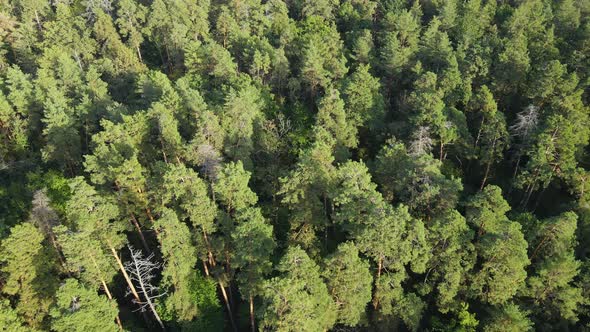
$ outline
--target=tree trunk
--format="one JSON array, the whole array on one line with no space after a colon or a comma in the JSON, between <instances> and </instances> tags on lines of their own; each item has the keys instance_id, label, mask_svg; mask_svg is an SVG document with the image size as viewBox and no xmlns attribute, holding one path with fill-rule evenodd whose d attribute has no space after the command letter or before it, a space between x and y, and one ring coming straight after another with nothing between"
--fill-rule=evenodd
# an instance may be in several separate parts
<instances>
[{"instance_id":1,"label":"tree trunk","mask_svg":"<svg viewBox=\"0 0 590 332\"><path fill-rule=\"evenodd\" d=\"M99 278L103 288L107 296L110 301L114 301L111 293L105 281L102 277ZM99 273L101 276L102 272L99 267L94 258L94 256L90 255L90 257L95 267ZM116 320L120 330L123 330L122 324L119 316L117 313L116 318Z\"/></svg>"},{"instance_id":2,"label":"tree trunk","mask_svg":"<svg viewBox=\"0 0 590 332\"><path fill-rule=\"evenodd\" d=\"M149 307L160 326L163 331L165 331L166 330L163 323L160 318L150 297L148 292L145 287L142 277L137 277L139 278L136 278L140 285L140 287L148 304ZM137 264L134 264L134 265L136 269L137 276L141 276L141 273Z\"/></svg>"},{"instance_id":3,"label":"tree trunk","mask_svg":"<svg viewBox=\"0 0 590 332\"><path fill-rule=\"evenodd\" d=\"M488 162L486 168L485 174L480 186L480 191L482 191L486 183L489 173L491 165L491 162Z\"/></svg>"},{"instance_id":4,"label":"tree trunk","mask_svg":"<svg viewBox=\"0 0 590 332\"><path fill-rule=\"evenodd\" d=\"M249 302L250 316L250 320L251 328L252 332L256 332L255 327L254 307L253 301L253 297L250 293Z\"/></svg>"},{"instance_id":5,"label":"tree trunk","mask_svg":"<svg viewBox=\"0 0 590 332\"><path fill-rule=\"evenodd\" d=\"M216 265L212 252L210 244L208 238L207 234L203 228L202 232L204 241L207 247L209 264L212 266L214 266Z\"/></svg>"},{"instance_id":6,"label":"tree trunk","mask_svg":"<svg viewBox=\"0 0 590 332\"><path fill-rule=\"evenodd\" d=\"M375 284L379 280L381 275L383 263L383 257L380 257L378 261L378 266L377 277L375 280ZM378 308L379 302L375 297L373 300L373 306L375 310Z\"/></svg>"},{"instance_id":7,"label":"tree trunk","mask_svg":"<svg viewBox=\"0 0 590 332\"><path fill-rule=\"evenodd\" d=\"M136 48L137 52L140 62L144 63L143 62L142 57L140 50L140 48L138 45Z\"/></svg>"},{"instance_id":8,"label":"tree trunk","mask_svg":"<svg viewBox=\"0 0 590 332\"><path fill-rule=\"evenodd\" d=\"M520 164L522 155L519 153L516 164L513 174L513 179L516 179L517 174Z\"/></svg>"},{"instance_id":9,"label":"tree trunk","mask_svg":"<svg viewBox=\"0 0 590 332\"><path fill-rule=\"evenodd\" d=\"M35 17L36 21L39 31L42 31L42 27L40 21L37 10L35 10L34 13L35 13Z\"/></svg>"},{"instance_id":10,"label":"tree trunk","mask_svg":"<svg viewBox=\"0 0 590 332\"><path fill-rule=\"evenodd\" d=\"M222 281L219 281L220 290L221 290L226 306L230 320L231 325L234 332L237 332L237 329L234 320L232 311L227 294Z\"/></svg>"},{"instance_id":11,"label":"tree trunk","mask_svg":"<svg viewBox=\"0 0 590 332\"><path fill-rule=\"evenodd\" d=\"M109 300L114 302L114 300L106 283L103 279L100 279L101 283ZM124 330L123 329L122 323L120 319L119 314L116 315L116 319L117 325L118 325L120 330Z\"/></svg>"},{"instance_id":12,"label":"tree trunk","mask_svg":"<svg viewBox=\"0 0 590 332\"><path fill-rule=\"evenodd\" d=\"M142 302L135 288L120 259L118 256L116 251L114 247L109 243L108 244L110 250L111 250L112 254L116 260L119 267L129 287L131 292L138 303Z\"/></svg>"},{"instance_id":13,"label":"tree trunk","mask_svg":"<svg viewBox=\"0 0 590 332\"><path fill-rule=\"evenodd\" d=\"M148 254L152 252L151 251L149 247L141 229L139 223L136 218L134 214L131 211L130 215L132 222L136 229L136 230L140 236L140 239L144 248Z\"/></svg>"},{"instance_id":14,"label":"tree trunk","mask_svg":"<svg viewBox=\"0 0 590 332\"><path fill-rule=\"evenodd\" d=\"M478 147L479 141L481 137L481 134L484 123L485 117L482 117L482 119L480 123L480 125L477 136L475 141L474 146L476 148Z\"/></svg>"}]
</instances>

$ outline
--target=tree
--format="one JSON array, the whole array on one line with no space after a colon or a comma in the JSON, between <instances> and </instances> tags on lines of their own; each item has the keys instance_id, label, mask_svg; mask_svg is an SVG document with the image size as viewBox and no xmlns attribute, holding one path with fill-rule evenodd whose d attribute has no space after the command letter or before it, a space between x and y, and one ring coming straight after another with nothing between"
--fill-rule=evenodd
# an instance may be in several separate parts
<instances>
[{"instance_id":1,"label":"tree","mask_svg":"<svg viewBox=\"0 0 590 332\"><path fill-rule=\"evenodd\" d=\"M503 157L503 152L508 144L508 132L506 126L506 122L502 113L498 112L496 103L490 90L484 85L475 96L474 107L479 110L480 123L475 141L475 148L478 155L478 160L481 166L485 167L484 175L480 187L481 191L484 187L488 178L491 166Z\"/></svg>"},{"instance_id":2,"label":"tree","mask_svg":"<svg viewBox=\"0 0 590 332\"><path fill-rule=\"evenodd\" d=\"M418 49L418 44L420 32L420 20L421 12L418 16L412 11L406 9L402 9L398 11L389 11L384 19L385 27L379 52L379 66L384 70L389 81L394 81L401 82L402 78L402 72L408 69L410 63Z\"/></svg>"},{"instance_id":3,"label":"tree","mask_svg":"<svg viewBox=\"0 0 590 332\"><path fill-rule=\"evenodd\" d=\"M342 224L344 229L349 233L350 238L354 240L360 251L370 257L378 265L375 277L375 291L373 297L373 305L380 315L387 317L392 316L401 318L411 329L416 329L421 316L424 303L416 294L403 291L402 282L407 278L406 265L415 273L424 273L429 257L430 248L426 240L426 234L423 222L411 216L406 206L400 205L395 208L387 203L376 189L376 185L371 183L367 168L361 163L349 161L338 169L339 177L339 184L334 201L337 211L335 215L335 221Z\"/></svg>"},{"instance_id":4,"label":"tree","mask_svg":"<svg viewBox=\"0 0 590 332\"><path fill-rule=\"evenodd\" d=\"M523 285L526 277L526 268L530 262L526 254L527 244L521 231L521 225L508 219L505 214L510 208L508 204L502 197L501 189L495 186L487 185L483 191L472 197L467 206L466 214L468 223L478 232L476 245L475 245L478 258L482 266L474 272L471 282L471 291L473 296L493 305L503 304L513 297Z\"/></svg>"},{"instance_id":5,"label":"tree","mask_svg":"<svg viewBox=\"0 0 590 332\"><path fill-rule=\"evenodd\" d=\"M322 231L326 232L329 224L327 213L330 204L329 199L334 176L335 168L333 164L334 160L331 147L323 141L316 141L309 149L302 151L295 169L291 170L286 177L280 178L281 186L279 194L283 196L282 203L286 205L291 212L289 220L290 226L290 240L308 250L317 250L319 245L316 233Z\"/></svg>"},{"instance_id":6,"label":"tree","mask_svg":"<svg viewBox=\"0 0 590 332\"><path fill-rule=\"evenodd\" d=\"M321 277L319 268L300 247L289 247L276 268L278 275L267 282L265 286L265 292L263 296L263 306L260 327L280 331L322 331L330 329L336 321L336 306L330 296L328 290Z\"/></svg>"},{"instance_id":7,"label":"tree","mask_svg":"<svg viewBox=\"0 0 590 332\"><path fill-rule=\"evenodd\" d=\"M198 310L192 298L191 289L191 283L195 283L195 272L193 268L197 260L196 251L192 243L190 231L187 226L179 221L173 210L165 209L161 212L161 217L156 221L154 225L158 231L158 237L162 253L162 257L165 263L162 273L163 278L161 282L162 289L168 289L172 290L165 299L164 303L166 310L172 313L172 317L176 320L183 321L190 321L197 315Z\"/></svg>"},{"instance_id":8,"label":"tree","mask_svg":"<svg viewBox=\"0 0 590 332\"><path fill-rule=\"evenodd\" d=\"M381 121L383 121L384 113L384 101L380 91L381 86L377 78L373 77L369 71L369 65L360 65L352 75L346 80L343 91L343 98L348 110L347 118L351 125L355 127L366 126L370 128L378 128Z\"/></svg>"},{"instance_id":9,"label":"tree","mask_svg":"<svg viewBox=\"0 0 590 332\"><path fill-rule=\"evenodd\" d=\"M459 194L463 188L461 181L453 176L445 176L441 170L441 162L428 153L417 155L409 155L403 143L393 140L389 140L378 154L376 162L376 181L381 187L385 198L389 201L396 201L403 202L415 213L422 215L431 216L440 211L454 208L459 198Z\"/></svg>"},{"instance_id":10,"label":"tree","mask_svg":"<svg viewBox=\"0 0 590 332\"><path fill-rule=\"evenodd\" d=\"M577 215L572 212L566 212L558 216L542 221L536 229L536 233L531 245L530 257L536 273L530 277L527 282L528 286L524 293L539 305L537 312L539 319L537 326L549 328L561 320L577 321L578 314L576 309L583 300L582 295L582 290L572 283L580 271L581 262L575 259L573 250L576 241L575 236L577 220Z\"/></svg>"},{"instance_id":11,"label":"tree","mask_svg":"<svg viewBox=\"0 0 590 332\"><path fill-rule=\"evenodd\" d=\"M273 236L273 227L265 220L260 209L251 207L241 210L237 216L238 225L235 230L231 235L235 252L232 259L234 268L238 269L237 276L238 287L244 299L249 301L250 321L252 331L256 331L255 321L254 297L264 293L264 288L265 276L269 274L272 268L271 259L275 244Z\"/></svg>"},{"instance_id":12,"label":"tree","mask_svg":"<svg viewBox=\"0 0 590 332\"><path fill-rule=\"evenodd\" d=\"M9 300L5 299L0 302L0 324L5 328L10 331L18 332L37 331L26 327L22 319L18 315L16 311L11 306Z\"/></svg>"},{"instance_id":13,"label":"tree","mask_svg":"<svg viewBox=\"0 0 590 332\"><path fill-rule=\"evenodd\" d=\"M144 68L141 64L141 55L138 46L135 51L124 44L115 27L115 23L111 17L101 9L99 9L96 14L96 21L94 24L94 32L96 41L102 45L102 53L105 58L111 60L114 73L135 72L140 72ZM132 41L136 43L138 41Z\"/></svg>"},{"instance_id":14,"label":"tree","mask_svg":"<svg viewBox=\"0 0 590 332\"><path fill-rule=\"evenodd\" d=\"M151 5L148 15L144 32L148 37L157 47L161 57L163 64L173 67L182 63L183 51L187 44L192 40L207 36L209 28L207 18L210 0L194 1L178 1L173 3L169 3L161 0L156 0Z\"/></svg>"},{"instance_id":15,"label":"tree","mask_svg":"<svg viewBox=\"0 0 590 332\"><path fill-rule=\"evenodd\" d=\"M367 261L363 260L359 257L359 252L355 245L350 242L346 242L339 245L336 251L324 260L324 268L323 275L329 292L336 304L337 308L337 318L336 322L349 326L355 326L366 322L366 306L371 300L371 295L373 278L369 270L369 265ZM354 288L349 286L354 284Z\"/></svg>"},{"instance_id":16,"label":"tree","mask_svg":"<svg viewBox=\"0 0 590 332\"><path fill-rule=\"evenodd\" d=\"M445 139L447 135L447 131L452 128L452 124L448 122L444 113L445 105L443 100L444 92L437 88L437 75L431 72L427 72L418 78L414 84L414 90L411 94L408 100L408 105L411 111L410 116L410 123L416 127L427 126L430 128L432 133L439 137L439 158L442 162L444 158L444 145L452 141Z\"/></svg>"},{"instance_id":17,"label":"tree","mask_svg":"<svg viewBox=\"0 0 590 332\"><path fill-rule=\"evenodd\" d=\"M533 325L528 316L529 312L521 310L518 306L512 303L510 303L491 311L491 317L484 326L483 331L488 332L493 332L508 331L512 332L523 331L529 331L533 330Z\"/></svg>"},{"instance_id":18,"label":"tree","mask_svg":"<svg viewBox=\"0 0 590 332\"><path fill-rule=\"evenodd\" d=\"M141 31L146 19L147 8L134 0L122 0L117 2L117 18L115 22L119 28L121 35L126 38L127 44L136 51L139 60L143 62L140 47L144 39L144 37Z\"/></svg>"},{"instance_id":19,"label":"tree","mask_svg":"<svg viewBox=\"0 0 590 332\"><path fill-rule=\"evenodd\" d=\"M16 297L16 312L32 328L42 328L44 320L53 302L52 298L57 284L54 262L54 258L43 244L45 239L43 235L36 227L29 223L24 223L12 227L10 235L1 242L1 254L3 265L0 270L6 275L2 293Z\"/></svg>"},{"instance_id":20,"label":"tree","mask_svg":"<svg viewBox=\"0 0 590 332\"><path fill-rule=\"evenodd\" d=\"M5 95L0 91L0 124L0 137L4 143L0 149L0 157L4 163L11 163L17 158L23 158L29 145L29 130L32 117L33 86L31 84L29 75L24 74L17 66L7 68L6 79L9 92Z\"/></svg>"},{"instance_id":21,"label":"tree","mask_svg":"<svg viewBox=\"0 0 590 332\"><path fill-rule=\"evenodd\" d=\"M357 146L358 141L356 136L357 132L357 128L355 126L355 118L349 118L344 109L345 106L343 100L341 99L337 90L328 90L326 96L321 99L318 106L318 112L316 118L316 126L323 128L335 141L337 150L348 148L353 148Z\"/></svg>"},{"instance_id":22,"label":"tree","mask_svg":"<svg viewBox=\"0 0 590 332\"><path fill-rule=\"evenodd\" d=\"M130 253L131 261L125 263L125 270L129 273L130 277L137 285L137 294L142 295L138 299L134 299L134 303L138 304L142 312L151 311L162 330L166 330L155 306L154 300L165 295L165 293L160 293L158 287L152 284L152 281L155 276L154 271L160 268L162 264L153 262L153 253L146 257L145 258L141 250L135 250L130 245L128 248ZM130 288L129 293L132 292Z\"/></svg>"},{"instance_id":23,"label":"tree","mask_svg":"<svg viewBox=\"0 0 590 332\"><path fill-rule=\"evenodd\" d=\"M343 53L343 44L334 24L329 23L319 16L312 15L306 18L302 23L298 40L299 47L298 54L302 64L299 64L301 80L307 87L312 97L316 96L317 92L330 87L332 82L337 79L343 77L347 70Z\"/></svg>"},{"instance_id":24,"label":"tree","mask_svg":"<svg viewBox=\"0 0 590 332\"><path fill-rule=\"evenodd\" d=\"M232 91L226 98L224 110L221 116L221 125L225 132L224 149L230 160L236 161L241 160L245 165L247 169L252 169L252 163L250 159L253 148L253 133L255 124L263 119L260 93L254 86L248 86L238 92Z\"/></svg>"},{"instance_id":25,"label":"tree","mask_svg":"<svg viewBox=\"0 0 590 332\"><path fill-rule=\"evenodd\" d=\"M91 30L86 28L86 23L83 17L73 12L71 7L63 2L56 5L56 19L44 24L45 31L43 40L41 44L44 49L58 48L66 55L74 59L80 70L81 70L93 60L97 46L97 42L90 36Z\"/></svg>"},{"instance_id":26,"label":"tree","mask_svg":"<svg viewBox=\"0 0 590 332\"><path fill-rule=\"evenodd\" d=\"M462 290L475 263L474 253L475 249L471 242L473 238L473 232L468 226L464 217L457 210L446 210L426 224L427 230L427 241L432 247L432 254L428 263L424 283L428 287L425 291L435 290L436 302L439 311L444 313L455 308L458 294Z\"/></svg>"},{"instance_id":27,"label":"tree","mask_svg":"<svg viewBox=\"0 0 590 332\"><path fill-rule=\"evenodd\" d=\"M118 314L118 310L113 302L103 296L99 296L95 291L86 288L74 279L67 279L59 288L56 294L56 303L50 314L52 318L51 326L52 330L60 332L73 331L118 331L119 327L115 323L115 318Z\"/></svg>"},{"instance_id":28,"label":"tree","mask_svg":"<svg viewBox=\"0 0 590 332\"><path fill-rule=\"evenodd\" d=\"M140 300L137 292L117 252L127 241L124 233L125 225L117 220L119 213L117 206L108 198L102 196L80 176L72 180L71 185L73 194L66 207L66 217L69 223L70 231L64 227L58 230L58 238L63 245L66 262L76 267L83 267L88 269L81 277L91 284L96 283L96 279L87 280L93 278L98 278L102 286L109 297L108 282L113 278L112 263L107 261L107 256L114 258L118 268L122 273L129 288L136 301Z\"/></svg>"},{"instance_id":29,"label":"tree","mask_svg":"<svg viewBox=\"0 0 590 332\"><path fill-rule=\"evenodd\" d=\"M461 87L461 74L458 67L458 63L448 35L445 31L441 31L441 25L453 25L452 13L446 12L450 15L440 17L435 17L430 21L419 42L419 47L417 56L425 70L432 72L437 76L440 90L445 96L448 101L462 100L461 92L456 90ZM451 4L451 9L453 1L446 1L445 4Z\"/></svg>"}]
</instances>

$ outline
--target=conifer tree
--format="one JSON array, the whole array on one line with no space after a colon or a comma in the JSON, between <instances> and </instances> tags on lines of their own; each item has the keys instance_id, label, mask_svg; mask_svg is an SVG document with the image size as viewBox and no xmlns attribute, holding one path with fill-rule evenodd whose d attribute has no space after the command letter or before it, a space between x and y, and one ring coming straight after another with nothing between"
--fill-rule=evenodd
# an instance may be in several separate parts
<instances>
[{"instance_id":1,"label":"conifer tree","mask_svg":"<svg viewBox=\"0 0 590 332\"><path fill-rule=\"evenodd\" d=\"M51 329L58 332L67 331L118 331L119 327L115 323L115 318L118 314L118 310L113 302L109 301L106 297L98 295L95 291L86 288L74 279L66 279L64 283L60 286L56 294L56 302L55 306L51 311Z\"/></svg>"},{"instance_id":2,"label":"conifer tree","mask_svg":"<svg viewBox=\"0 0 590 332\"><path fill-rule=\"evenodd\" d=\"M369 265L367 261L362 260L359 256L359 252L353 243L347 242L338 246L337 251L325 259L323 275L329 292L337 306L337 322L349 326L355 326L366 322L366 306L371 300L371 291L373 278L369 270Z\"/></svg>"},{"instance_id":3,"label":"conifer tree","mask_svg":"<svg viewBox=\"0 0 590 332\"><path fill-rule=\"evenodd\" d=\"M13 296L17 299L15 307L17 313L27 325L34 329L44 327L44 320L53 302L53 296L57 283L54 258L44 244L45 239L43 235L36 227L29 223L24 223L12 227L10 235L1 242L1 255L3 264L1 271L6 275L2 293Z\"/></svg>"},{"instance_id":4,"label":"conifer tree","mask_svg":"<svg viewBox=\"0 0 590 332\"><path fill-rule=\"evenodd\" d=\"M266 282L263 300L263 306L261 328L266 328L278 331L317 331L328 330L334 325L337 316L336 307L320 274L320 269L314 261L299 247L289 247L276 269L279 275Z\"/></svg>"}]
</instances>

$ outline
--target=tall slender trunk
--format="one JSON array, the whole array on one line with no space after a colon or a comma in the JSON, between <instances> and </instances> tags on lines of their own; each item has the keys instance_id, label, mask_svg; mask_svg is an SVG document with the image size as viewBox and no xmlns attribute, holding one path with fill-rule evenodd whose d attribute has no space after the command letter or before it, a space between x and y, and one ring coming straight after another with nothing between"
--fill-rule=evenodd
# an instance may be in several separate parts
<instances>
[{"instance_id":1,"label":"tall slender trunk","mask_svg":"<svg viewBox=\"0 0 590 332\"><path fill-rule=\"evenodd\" d=\"M107 296L110 301L113 301L113 297L108 287L106 282L102 276L102 272L95 259L93 255L91 254L90 253L90 257L92 261L100 276L99 278L103 288ZM117 325L118 325L120 330L123 330L123 327L118 313L116 316Z\"/></svg>"},{"instance_id":2,"label":"tall slender trunk","mask_svg":"<svg viewBox=\"0 0 590 332\"><path fill-rule=\"evenodd\" d=\"M474 146L476 148L478 147L479 141L481 137L481 134L484 123L485 117L482 117L482 119L480 123L480 125L477 136L475 141Z\"/></svg>"},{"instance_id":3,"label":"tall slender trunk","mask_svg":"<svg viewBox=\"0 0 590 332\"><path fill-rule=\"evenodd\" d=\"M159 315L156 310L154 305L145 287L142 277L137 277L139 278L136 278L140 285L140 287L148 304L149 307L160 326L163 331L165 331L166 330L162 321ZM141 276L142 275L137 264L134 264L136 270L137 276Z\"/></svg>"},{"instance_id":4,"label":"tall slender trunk","mask_svg":"<svg viewBox=\"0 0 590 332\"><path fill-rule=\"evenodd\" d=\"M519 169L520 164L522 155L519 153L516 164L513 174L513 179L515 179L517 175L517 173Z\"/></svg>"},{"instance_id":5,"label":"tall slender trunk","mask_svg":"<svg viewBox=\"0 0 590 332\"><path fill-rule=\"evenodd\" d=\"M135 299L140 304L141 300L133 284L122 263L122 262L118 256L116 251L114 247L109 243L108 242L108 246L113 256L116 260L119 268L123 275L129 287L131 292Z\"/></svg>"},{"instance_id":6,"label":"tall slender trunk","mask_svg":"<svg viewBox=\"0 0 590 332\"><path fill-rule=\"evenodd\" d=\"M212 251L208 238L207 234L204 229L202 231L205 244L206 244L209 263L211 266L215 266L216 264L213 256Z\"/></svg>"},{"instance_id":7,"label":"tall slender trunk","mask_svg":"<svg viewBox=\"0 0 590 332\"><path fill-rule=\"evenodd\" d=\"M377 284L377 283L380 278L382 272L383 264L383 257L379 257L378 264L377 277L375 280L375 284ZM378 299L374 298L373 301L373 305L374 309L377 309L379 304L379 303Z\"/></svg>"},{"instance_id":8,"label":"tall slender trunk","mask_svg":"<svg viewBox=\"0 0 590 332\"><path fill-rule=\"evenodd\" d=\"M151 251L144 236L138 221L137 220L134 214L131 211L130 215L132 222L136 229L136 230L140 236L140 239L144 248L148 254L152 252Z\"/></svg>"},{"instance_id":9,"label":"tall slender trunk","mask_svg":"<svg viewBox=\"0 0 590 332\"><path fill-rule=\"evenodd\" d=\"M56 252L56 254L60 263L60 264L66 273L67 275L71 277L70 271L67 268L65 260L62 254L61 249L50 226L47 229L47 234L52 245Z\"/></svg>"},{"instance_id":10,"label":"tall slender trunk","mask_svg":"<svg viewBox=\"0 0 590 332\"><path fill-rule=\"evenodd\" d=\"M224 286L222 281L220 279L219 281L219 286L223 296L226 306L230 320L230 322L234 331L235 332L237 332L237 329L234 320L232 311L227 294Z\"/></svg>"},{"instance_id":11,"label":"tall slender trunk","mask_svg":"<svg viewBox=\"0 0 590 332\"><path fill-rule=\"evenodd\" d=\"M34 10L35 17L36 21L39 31L42 31L42 28L38 14L38 11L36 10Z\"/></svg>"},{"instance_id":12,"label":"tall slender trunk","mask_svg":"<svg viewBox=\"0 0 590 332\"><path fill-rule=\"evenodd\" d=\"M136 46L136 49L140 62L144 62L143 61L141 53L140 48L139 46Z\"/></svg>"},{"instance_id":13,"label":"tall slender trunk","mask_svg":"<svg viewBox=\"0 0 590 332\"><path fill-rule=\"evenodd\" d=\"M482 191L486 183L489 173L491 165L491 161L487 163L486 169L483 180L482 181L480 187L480 191Z\"/></svg>"},{"instance_id":14,"label":"tall slender trunk","mask_svg":"<svg viewBox=\"0 0 590 332\"><path fill-rule=\"evenodd\" d=\"M251 328L252 332L256 332L255 328L255 324L254 309L253 298L252 294L250 294L249 299L250 318L250 320Z\"/></svg>"}]
</instances>

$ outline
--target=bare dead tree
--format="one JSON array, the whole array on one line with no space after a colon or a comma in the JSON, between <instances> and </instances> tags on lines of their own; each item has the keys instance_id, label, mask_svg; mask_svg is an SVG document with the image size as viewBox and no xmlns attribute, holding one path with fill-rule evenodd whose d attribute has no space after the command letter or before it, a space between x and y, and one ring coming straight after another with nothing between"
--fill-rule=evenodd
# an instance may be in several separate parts
<instances>
[{"instance_id":1,"label":"bare dead tree","mask_svg":"<svg viewBox=\"0 0 590 332\"><path fill-rule=\"evenodd\" d=\"M81 15L86 18L90 23L96 21L97 11L101 10L110 15L113 9L111 0L86 0L84 3L86 11Z\"/></svg>"},{"instance_id":2,"label":"bare dead tree","mask_svg":"<svg viewBox=\"0 0 590 332\"><path fill-rule=\"evenodd\" d=\"M512 133L512 135L517 136L523 139L527 138L533 132L537 125L538 121L538 115L539 107L533 105L529 105L522 111L517 114L516 120L514 124L509 128Z\"/></svg>"},{"instance_id":3,"label":"bare dead tree","mask_svg":"<svg viewBox=\"0 0 590 332\"><path fill-rule=\"evenodd\" d=\"M55 250L61 265L67 271L64 257L63 256L59 244L53 231L53 228L59 225L59 218L57 214L50 204L50 200L45 189L34 191L33 196L31 214L30 212L29 220L40 229L40 230L48 239Z\"/></svg>"},{"instance_id":4,"label":"bare dead tree","mask_svg":"<svg viewBox=\"0 0 590 332\"><path fill-rule=\"evenodd\" d=\"M222 159L219 152L210 144L202 144L197 147L197 161L206 177L213 181L216 179L218 170L220 166Z\"/></svg>"},{"instance_id":5,"label":"bare dead tree","mask_svg":"<svg viewBox=\"0 0 590 332\"><path fill-rule=\"evenodd\" d=\"M433 144L433 140L430 136L430 128L427 126L420 126L417 131L412 134L412 140L409 145L409 151L410 155L416 156L430 153L432 149Z\"/></svg>"},{"instance_id":6,"label":"bare dead tree","mask_svg":"<svg viewBox=\"0 0 590 332\"><path fill-rule=\"evenodd\" d=\"M131 257L131 261L125 263L125 269L129 274L131 279L137 286L137 291L144 300L140 301L133 299L133 302L138 304L140 306L138 310L144 312L149 309L153 314L162 329L165 330L164 325L159 316L155 308L154 299L164 296L167 293L159 293L159 288L151 283L152 279L155 277L154 272L162 267L160 263L151 262L154 256L153 253L146 257L145 258L141 250L134 250L133 246L128 246ZM126 295L132 293L129 289Z\"/></svg>"},{"instance_id":7,"label":"bare dead tree","mask_svg":"<svg viewBox=\"0 0 590 332\"><path fill-rule=\"evenodd\" d=\"M512 135L517 137L520 139L520 143L517 146L517 152L515 156L516 160L516 165L514 170L513 177L516 177L520 164L523 153L523 149L529 144L531 134L534 132L537 127L538 123L539 107L533 105L529 105L522 111L518 113L515 122L509 129Z\"/></svg>"}]
</instances>

